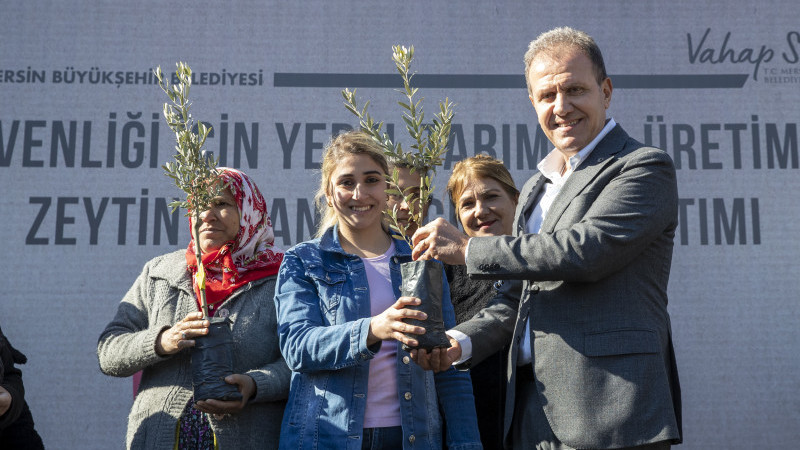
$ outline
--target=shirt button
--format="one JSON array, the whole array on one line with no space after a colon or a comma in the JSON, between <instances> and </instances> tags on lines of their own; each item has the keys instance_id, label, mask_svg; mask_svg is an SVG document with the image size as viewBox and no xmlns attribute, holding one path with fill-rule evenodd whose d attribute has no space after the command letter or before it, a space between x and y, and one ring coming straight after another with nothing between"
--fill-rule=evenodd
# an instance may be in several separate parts
<instances>
[{"instance_id":1,"label":"shirt button","mask_svg":"<svg viewBox=\"0 0 800 450\"><path fill-rule=\"evenodd\" d=\"M411 400L412 396L413 395L409 392L406 392L404 395L405 400Z\"/></svg>"},{"instance_id":2,"label":"shirt button","mask_svg":"<svg viewBox=\"0 0 800 450\"><path fill-rule=\"evenodd\" d=\"M415 441L415 437L414 435L410 435L408 439L411 444L413 444Z\"/></svg>"},{"instance_id":3,"label":"shirt button","mask_svg":"<svg viewBox=\"0 0 800 450\"><path fill-rule=\"evenodd\" d=\"M532 293L534 294L538 293L540 289L538 285L533 285L531 288Z\"/></svg>"},{"instance_id":4,"label":"shirt button","mask_svg":"<svg viewBox=\"0 0 800 450\"><path fill-rule=\"evenodd\" d=\"M404 356L402 359L403 363L405 364L409 364L410 360L409 356Z\"/></svg>"}]
</instances>

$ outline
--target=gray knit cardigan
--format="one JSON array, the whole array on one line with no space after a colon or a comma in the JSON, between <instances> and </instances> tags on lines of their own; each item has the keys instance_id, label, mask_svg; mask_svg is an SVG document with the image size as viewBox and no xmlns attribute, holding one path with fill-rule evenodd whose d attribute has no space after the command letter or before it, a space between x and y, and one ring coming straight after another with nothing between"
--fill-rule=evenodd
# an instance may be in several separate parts
<instances>
[{"instance_id":1,"label":"gray knit cardigan","mask_svg":"<svg viewBox=\"0 0 800 450\"><path fill-rule=\"evenodd\" d=\"M111 376L128 377L139 371L143 371L138 393L129 416L126 444L128 449L172 449L175 443L177 421L192 396L190 350L186 349L174 355L163 357L155 353L155 341L159 333L197 309L189 272L186 267L185 250L180 250L150 260L120 304L114 318L99 337L97 352L102 372ZM256 381L257 393L242 412L218 420L209 414L209 419L221 449L277 448L281 422L290 382L290 371L279 351L274 296L275 276L252 282L240 288L221 304L218 311L228 310L234 338L234 373L246 373Z\"/></svg>"}]
</instances>

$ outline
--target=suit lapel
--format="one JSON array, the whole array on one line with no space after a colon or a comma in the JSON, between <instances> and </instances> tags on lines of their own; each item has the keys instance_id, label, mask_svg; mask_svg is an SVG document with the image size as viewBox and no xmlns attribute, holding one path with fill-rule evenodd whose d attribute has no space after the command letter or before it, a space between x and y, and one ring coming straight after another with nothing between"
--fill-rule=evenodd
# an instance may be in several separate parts
<instances>
[{"instance_id":1,"label":"suit lapel","mask_svg":"<svg viewBox=\"0 0 800 450\"><path fill-rule=\"evenodd\" d=\"M524 203L519 207L520 209L516 216L517 216L517 223L516 236L521 236L527 233L527 221L531 214L536 204L536 200L539 198L547 179L539 172L533 176L537 177L530 192L524 199Z\"/></svg>"},{"instance_id":2,"label":"suit lapel","mask_svg":"<svg viewBox=\"0 0 800 450\"><path fill-rule=\"evenodd\" d=\"M570 176L553 202L541 227L541 233L552 233L560 218L573 199L582 192L613 159L614 155L622 149L629 136L618 124L601 140L590 154Z\"/></svg>"}]
</instances>

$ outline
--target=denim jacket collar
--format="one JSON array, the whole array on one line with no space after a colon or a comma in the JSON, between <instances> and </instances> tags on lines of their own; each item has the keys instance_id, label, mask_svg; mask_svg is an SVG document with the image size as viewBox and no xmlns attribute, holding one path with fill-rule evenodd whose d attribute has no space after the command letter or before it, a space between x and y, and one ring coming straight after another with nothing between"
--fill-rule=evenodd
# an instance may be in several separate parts
<instances>
[{"instance_id":1,"label":"denim jacket collar","mask_svg":"<svg viewBox=\"0 0 800 450\"><path fill-rule=\"evenodd\" d=\"M338 223L331 227L329 227L321 238L319 246L321 251L337 253L344 255L349 255L343 249L340 242L338 232ZM411 249L408 243L403 238L397 239L399 236L396 232L391 232L390 234L394 240L395 246L395 256L402 262L411 261Z\"/></svg>"}]
</instances>

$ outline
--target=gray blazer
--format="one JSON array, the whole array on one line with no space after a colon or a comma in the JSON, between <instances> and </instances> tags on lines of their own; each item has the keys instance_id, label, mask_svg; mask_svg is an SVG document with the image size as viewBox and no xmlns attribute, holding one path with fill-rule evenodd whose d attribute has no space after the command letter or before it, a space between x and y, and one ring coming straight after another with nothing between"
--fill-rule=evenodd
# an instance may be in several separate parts
<instances>
[{"instance_id":1,"label":"gray blazer","mask_svg":"<svg viewBox=\"0 0 800 450\"><path fill-rule=\"evenodd\" d=\"M480 361L510 341L505 430L508 435L514 407L516 363L526 319L530 318L534 372L541 405L555 435L564 443L575 448L615 448L681 438L680 390L672 345L670 320L667 310L667 291L678 208L676 176L672 160L663 150L642 146L617 125L570 176L549 210L539 234L526 234L526 223L546 180L539 172L524 185L516 212L515 235L471 239L466 267L471 277L507 280L497 297L476 318L455 327L472 338L474 363Z\"/></svg>"},{"instance_id":2,"label":"gray blazer","mask_svg":"<svg viewBox=\"0 0 800 450\"><path fill-rule=\"evenodd\" d=\"M174 448L178 420L192 396L192 387L189 349L164 358L155 352L155 341L160 331L168 328L191 312L198 310L185 260L185 250L179 250L150 260L120 304L114 318L106 327L99 338L97 353L101 370L107 375L127 377L142 369L141 384L129 416L126 447L132 449ZM290 371L279 351L274 293L276 276L272 276L251 282L236 291L219 306L229 312L234 340L234 373L246 373L256 381L257 394L240 413L219 418L207 415L221 448L250 449L278 448L279 431L289 387Z\"/></svg>"}]
</instances>

